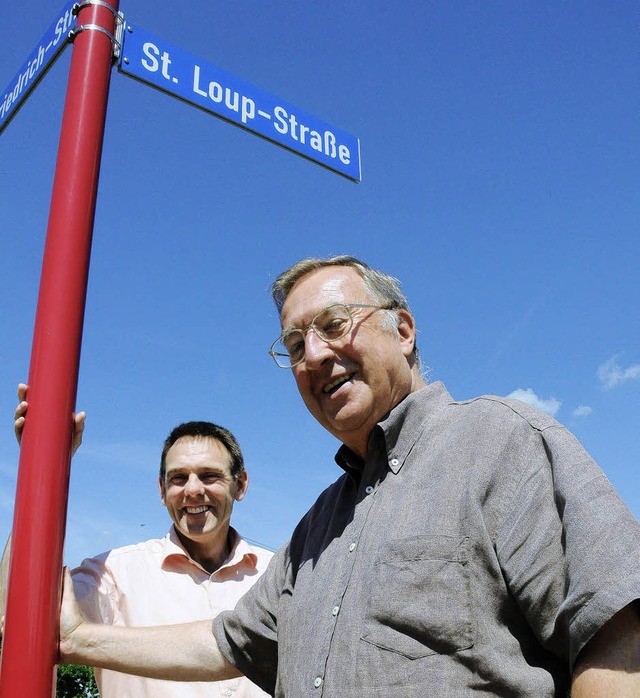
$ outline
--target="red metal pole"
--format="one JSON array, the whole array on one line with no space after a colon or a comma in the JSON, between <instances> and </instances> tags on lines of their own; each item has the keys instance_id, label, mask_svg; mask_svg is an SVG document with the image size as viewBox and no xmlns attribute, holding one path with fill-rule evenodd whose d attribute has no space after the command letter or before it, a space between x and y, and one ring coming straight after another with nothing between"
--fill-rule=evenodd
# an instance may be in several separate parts
<instances>
[{"instance_id":1,"label":"red metal pole","mask_svg":"<svg viewBox=\"0 0 640 698\"><path fill-rule=\"evenodd\" d=\"M34 333L29 379L29 412L22 439L13 527L6 619L0 675L0 698L50 698L54 687L54 666L57 660L57 637L62 561L68 490L72 421L76 392L92 233L113 51L110 37L98 29L87 27L75 37L72 55L46 239ZM113 36L116 16L107 8L99 4L81 6L76 26L97 25ZM117 12L119 0L104 0Z\"/></svg>"}]
</instances>

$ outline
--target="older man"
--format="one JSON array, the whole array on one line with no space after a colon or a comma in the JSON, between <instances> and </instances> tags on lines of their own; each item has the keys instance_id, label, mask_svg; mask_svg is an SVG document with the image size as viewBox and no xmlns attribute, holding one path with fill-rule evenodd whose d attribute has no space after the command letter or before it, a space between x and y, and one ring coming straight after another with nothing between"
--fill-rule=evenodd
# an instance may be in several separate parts
<instances>
[{"instance_id":1,"label":"older man","mask_svg":"<svg viewBox=\"0 0 640 698\"><path fill-rule=\"evenodd\" d=\"M345 473L319 497L262 577L233 610L215 617L212 635L206 623L116 634L84 624L68 597L61 626L61 656L155 676L170 673L181 679L234 675L238 669L275 696L423 697L429 695L564 696L572 684L573 696L640 696L640 527L600 470L571 435L552 418L516 401L489 396L463 402L453 401L441 383L426 385L419 371L414 320L397 281L349 256L322 260L303 260L277 278L273 291L283 330L270 352L280 367L290 368L306 406L322 426L343 442L335 460Z\"/></svg>"}]
</instances>

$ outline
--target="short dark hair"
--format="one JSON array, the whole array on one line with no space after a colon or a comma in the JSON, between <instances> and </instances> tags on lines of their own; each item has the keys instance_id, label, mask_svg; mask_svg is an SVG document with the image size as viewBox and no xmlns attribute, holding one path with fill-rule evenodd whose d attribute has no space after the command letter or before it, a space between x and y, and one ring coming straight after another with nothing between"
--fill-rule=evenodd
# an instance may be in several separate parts
<instances>
[{"instance_id":1,"label":"short dark hair","mask_svg":"<svg viewBox=\"0 0 640 698\"><path fill-rule=\"evenodd\" d=\"M174 428L164 442L161 457L159 474L160 480L164 481L166 474L166 456L171 447L180 439L185 437L213 439L221 443L229 454L231 474L235 480L244 469L244 461L241 449L234 435L228 430L211 422L199 421L190 421L179 425Z\"/></svg>"}]
</instances>

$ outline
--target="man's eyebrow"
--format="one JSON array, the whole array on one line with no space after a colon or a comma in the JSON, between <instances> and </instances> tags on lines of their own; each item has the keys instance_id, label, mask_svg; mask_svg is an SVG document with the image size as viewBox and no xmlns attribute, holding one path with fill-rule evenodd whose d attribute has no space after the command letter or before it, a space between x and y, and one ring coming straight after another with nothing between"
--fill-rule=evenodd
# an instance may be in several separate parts
<instances>
[{"instance_id":1,"label":"man's eyebrow","mask_svg":"<svg viewBox=\"0 0 640 698\"><path fill-rule=\"evenodd\" d=\"M183 474L188 471L194 471L199 473L206 472L213 472L217 474L225 474L225 468L218 465L203 465L201 466L179 466L172 468L167 468L166 471L167 475L179 474Z\"/></svg>"},{"instance_id":2,"label":"man's eyebrow","mask_svg":"<svg viewBox=\"0 0 640 698\"><path fill-rule=\"evenodd\" d=\"M324 308L319 311L312 314L308 322L304 322L300 321L299 323L294 325L290 323L287 325L282 325L282 333L288 332L294 330L301 330L308 327L312 319L326 308Z\"/></svg>"},{"instance_id":3,"label":"man's eyebrow","mask_svg":"<svg viewBox=\"0 0 640 698\"><path fill-rule=\"evenodd\" d=\"M284 332L293 329L298 329L292 323L288 323L288 324L281 323L281 331Z\"/></svg>"}]
</instances>

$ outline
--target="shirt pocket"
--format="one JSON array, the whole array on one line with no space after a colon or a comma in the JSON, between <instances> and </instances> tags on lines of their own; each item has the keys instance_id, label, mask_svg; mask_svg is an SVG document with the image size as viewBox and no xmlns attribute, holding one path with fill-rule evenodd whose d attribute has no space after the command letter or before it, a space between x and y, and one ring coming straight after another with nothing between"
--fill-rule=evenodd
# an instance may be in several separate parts
<instances>
[{"instance_id":1,"label":"shirt pocket","mask_svg":"<svg viewBox=\"0 0 640 698\"><path fill-rule=\"evenodd\" d=\"M474 636L468 574L468 538L435 535L431 536L416 536L391 542L381 550L375 565L370 597L365 613L362 640L384 649L415 659L434 654L448 654L471 647L474 643Z\"/></svg>"}]
</instances>

